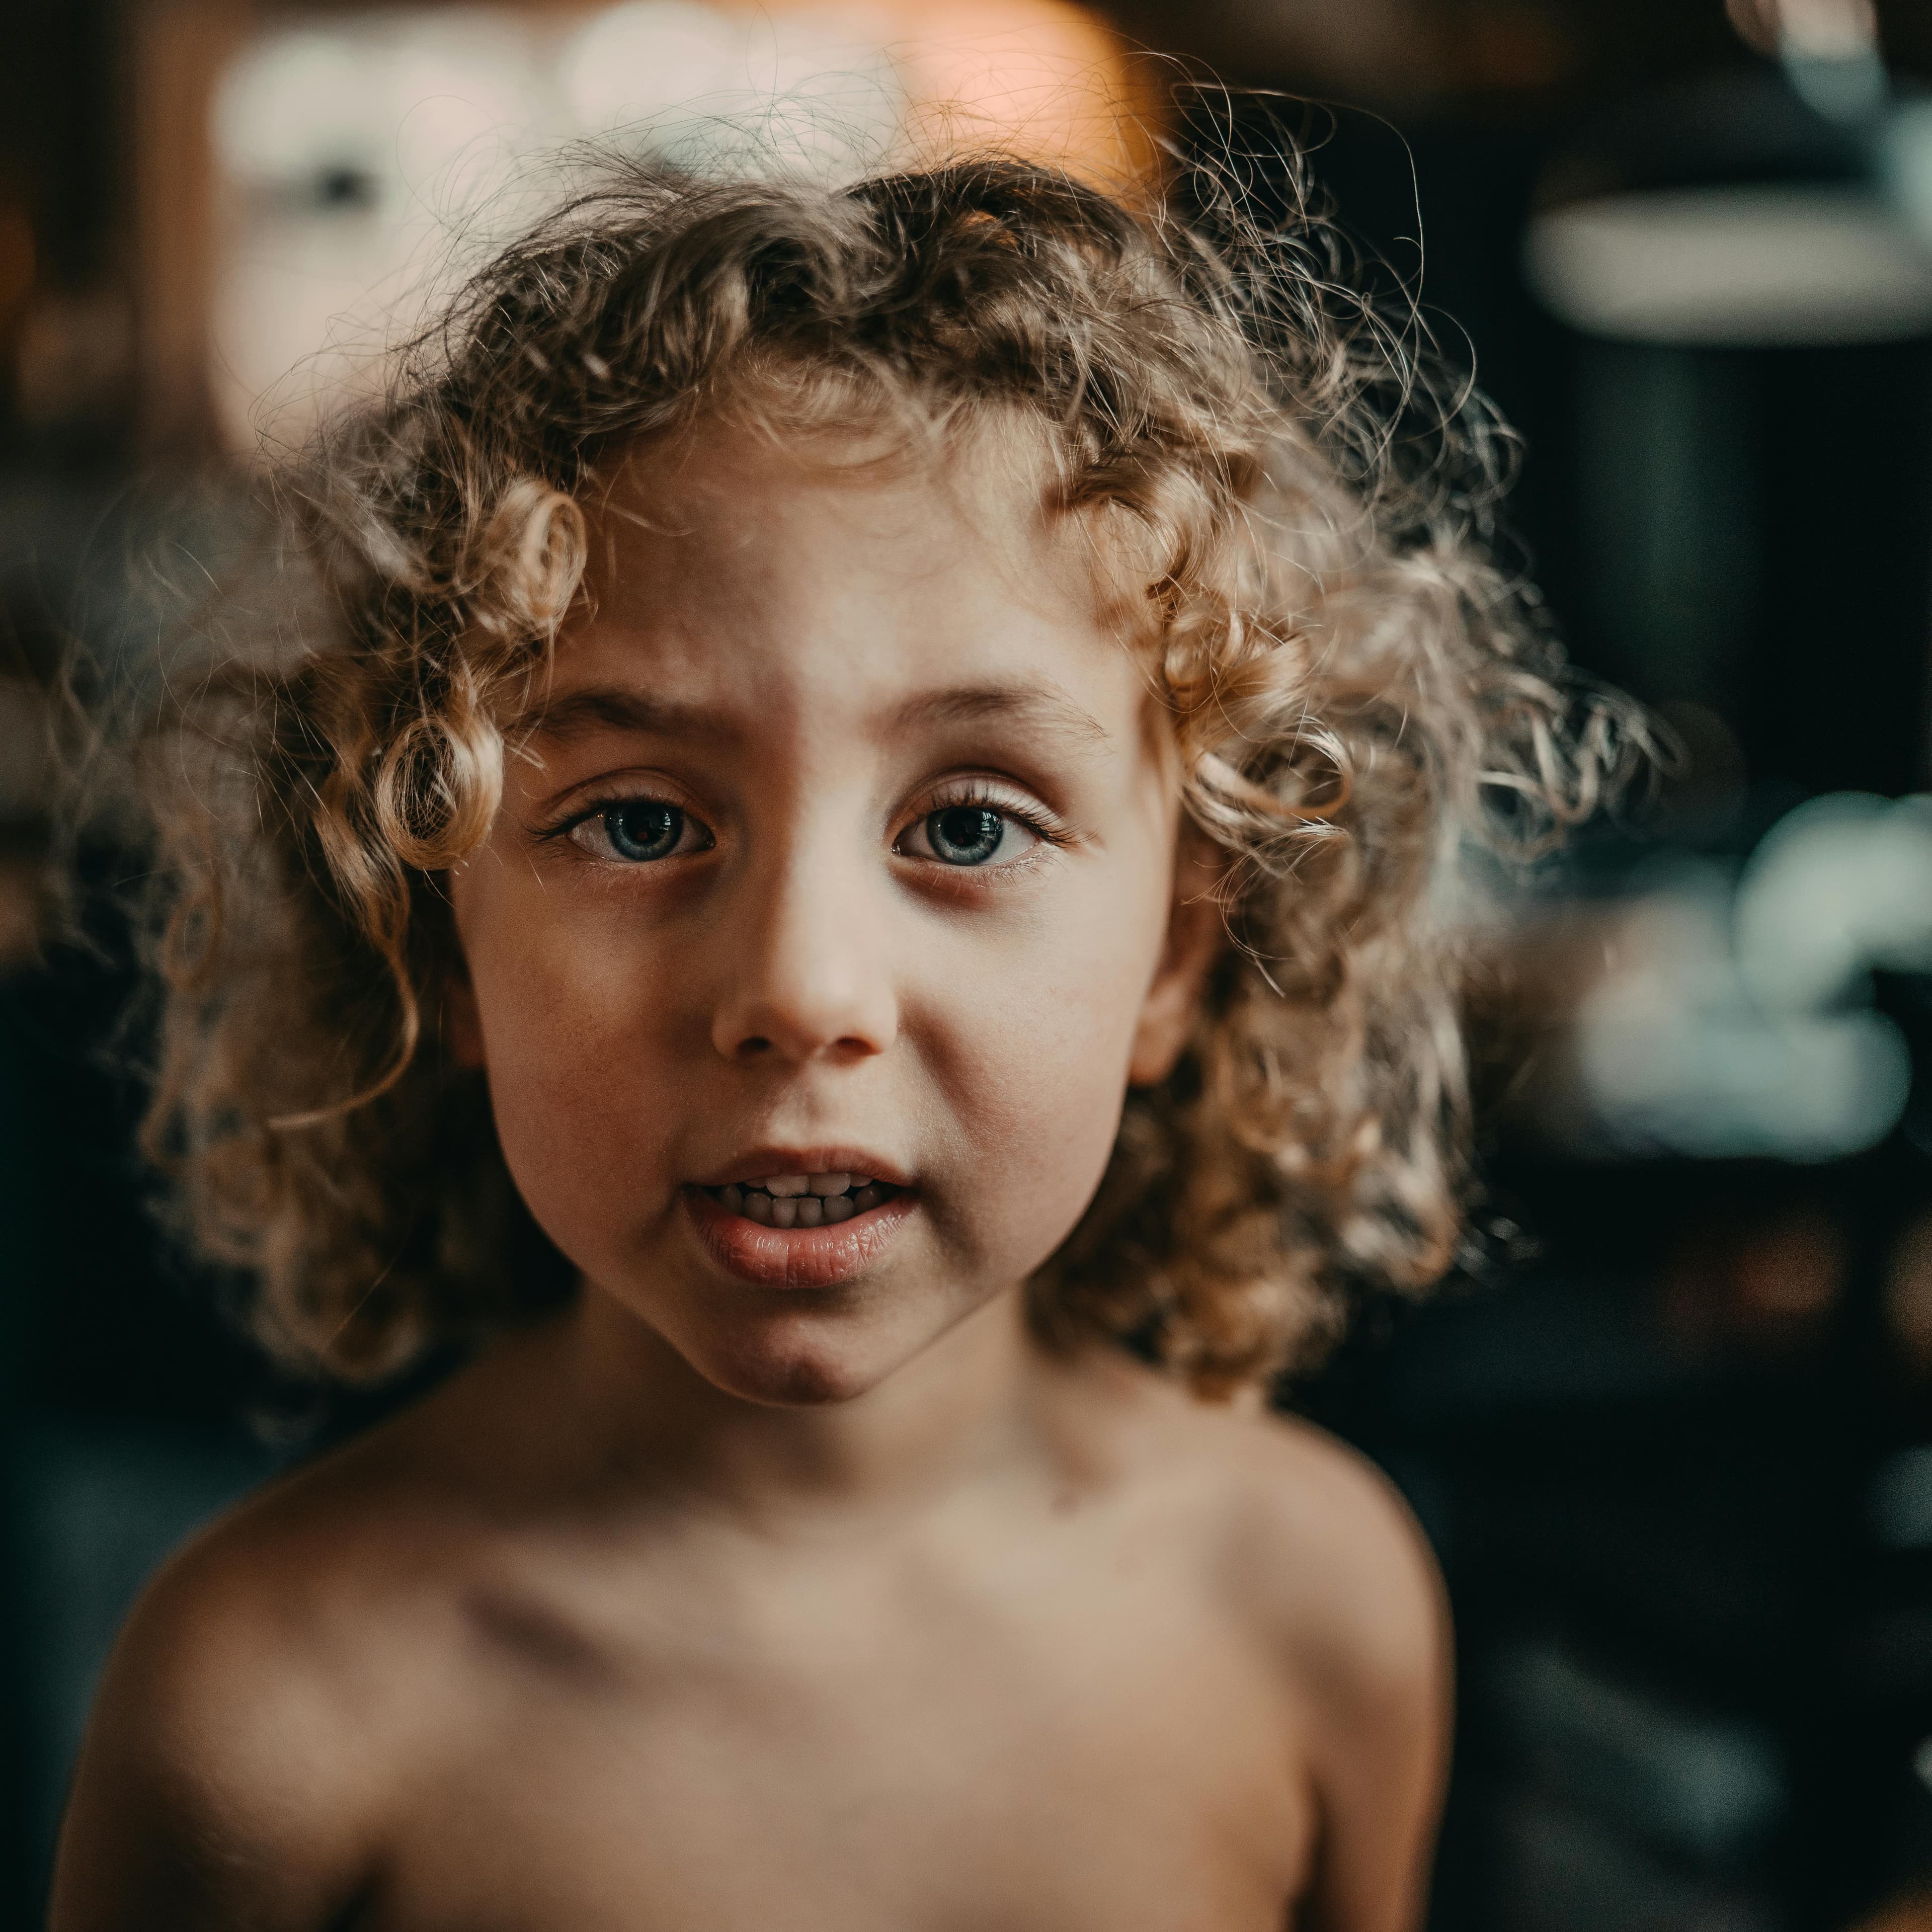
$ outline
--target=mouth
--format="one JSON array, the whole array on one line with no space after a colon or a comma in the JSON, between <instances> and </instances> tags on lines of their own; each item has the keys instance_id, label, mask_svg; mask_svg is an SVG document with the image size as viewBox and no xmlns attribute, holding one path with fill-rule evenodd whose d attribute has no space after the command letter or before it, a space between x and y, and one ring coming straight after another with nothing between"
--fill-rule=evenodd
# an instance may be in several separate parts
<instances>
[{"instance_id":1,"label":"mouth","mask_svg":"<svg viewBox=\"0 0 1932 1932\"><path fill-rule=\"evenodd\" d=\"M686 1208L706 1250L729 1273L760 1286L799 1288L839 1286L868 1270L914 1210L917 1197L910 1186L850 1168L814 1169L800 1167L739 1177L718 1184L688 1186L682 1192Z\"/></svg>"},{"instance_id":2,"label":"mouth","mask_svg":"<svg viewBox=\"0 0 1932 1932\"><path fill-rule=\"evenodd\" d=\"M868 1175L837 1172L778 1174L700 1190L730 1214L739 1215L764 1227L785 1230L838 1226L874 1209L907 1190Z\"/></svg>"}]
</instances>

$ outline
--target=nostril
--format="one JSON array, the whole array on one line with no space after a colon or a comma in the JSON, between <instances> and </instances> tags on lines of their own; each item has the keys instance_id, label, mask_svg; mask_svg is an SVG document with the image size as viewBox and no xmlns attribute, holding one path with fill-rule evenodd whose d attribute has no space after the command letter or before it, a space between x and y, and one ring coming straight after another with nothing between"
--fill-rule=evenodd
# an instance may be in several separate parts
<instances>
[{"instance_id":1,"label":"nostril","mask_svg":"<svg viewBox=\"0 0 1932 1932\"><path fill-rule=\"evenodd\" d=\"M771 1042L766 1036L748 1036L740 1042L739 1052L748 1056L764 1053L770 1049Z\"/></svg>"}]
</instances>

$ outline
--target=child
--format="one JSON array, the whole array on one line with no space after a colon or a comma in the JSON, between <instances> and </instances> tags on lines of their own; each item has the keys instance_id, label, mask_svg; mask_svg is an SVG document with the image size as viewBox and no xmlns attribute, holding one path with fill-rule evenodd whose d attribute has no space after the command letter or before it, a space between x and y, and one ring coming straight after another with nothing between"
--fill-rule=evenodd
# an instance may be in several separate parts
<instances>
[{"instance_id":1,"label":"child","mask_svg":"<svg viewBox=\"0 0 1932 1932\"><path fill-rule=\"evenodd\" d=\"M1583 800L1610 740L1567 750L1553 661L1477 542L1478 502L1433 454L1405 466L1401 365L1320 278L1312 226L1238 248L1043 173L990 160L830 188L622 172L494 263L379 406L331 429L282 496L298 532L259 645L208 670L149 764L166 877L164 1055L150 1131L205 1250L256 1270L263 1333L329 1372L380 1376L436 1340L476 1342L469 1364L412 1409L257 1496L174 1560L136 1609L109 1670L74 1790L56 1884L58 1929L791 1928L1394 1932L1418 1924L1447 1736L1448 1636L1432 1566L1392 1492L1346 1450L1246 1397L1332 1329L1350 1282L1427 1283L1452 1256L1461 1078L1443 908L1485 784L1560 818Z\"/></svg>"}]
</instances>

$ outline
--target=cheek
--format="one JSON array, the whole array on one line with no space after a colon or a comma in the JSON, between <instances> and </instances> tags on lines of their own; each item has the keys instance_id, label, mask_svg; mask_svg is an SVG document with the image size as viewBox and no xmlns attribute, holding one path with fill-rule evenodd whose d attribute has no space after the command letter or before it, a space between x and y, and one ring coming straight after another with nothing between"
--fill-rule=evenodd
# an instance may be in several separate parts
<instances>
[{"instance_id":1,"label":"cheek","mask_svg":"<svg viewBox=\"0 0 1932 1932\"><path fill-rule=\"evenodd\" d=\"M458 913L498 1138L513 1178L544 1231L580 1265L592 1266L615 1197L634 1208L643 1192L638 1183L665 1162L666 1110L650 1104L665 1043L664 1004L646 990L660 983L627 944L545 918L542 904L510 905L506 894L476 892Z\"/></svg>"},{"instance_id":2,"label":"cheek","mask_svg":"<svg viewBox=\"0 0 1932 1932\"><path fill-rule=\"evenodd\" d=\"M957 1170L973 1178L958 1201L992 1250L983 1258L989 1270L1016 1278L1030 1273L1058 1247L1083 1214L1106 1170L1118 1126L1134 1031L1159 942L1139 927L1154 922L1105 917L1098 907L1078 922L1058 920L1004 962L986 962L966 980L972 994L955 1000L953 1023L928 1046L925 1056L964 1141Z\"/></svg>"}]
</instances>

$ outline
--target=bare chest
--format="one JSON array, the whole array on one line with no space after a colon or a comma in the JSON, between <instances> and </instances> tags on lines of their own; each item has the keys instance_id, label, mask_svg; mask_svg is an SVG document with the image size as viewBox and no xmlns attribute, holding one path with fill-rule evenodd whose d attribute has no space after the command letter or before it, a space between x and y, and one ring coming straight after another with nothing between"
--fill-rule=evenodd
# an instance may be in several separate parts
<instances>
[{"instance_id":1,"label":"bare chest","mask_svg":"<svg viewBox=\"0 0 1932 1932\"><path fill-rule=\"evenodd\" d=\"M1279 1932L1306 1863L1311 1823L1288 1698L1249 1644L1180 1595L1138 1591L1122 1602L959 1604L823 1604L819 1618L781 1618L782 1634L724 1618L710 1630L680 1626L629 1654L556 1652L480 1669L465 1710L398 1798L383 1868L358 1932Z\"/></svg>"}]
</instances>

